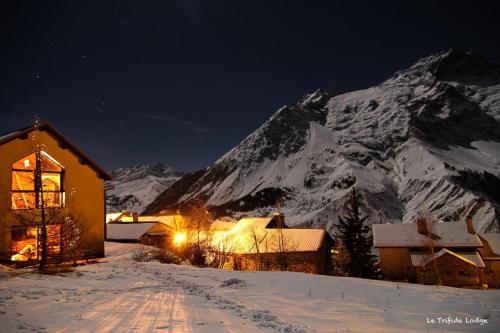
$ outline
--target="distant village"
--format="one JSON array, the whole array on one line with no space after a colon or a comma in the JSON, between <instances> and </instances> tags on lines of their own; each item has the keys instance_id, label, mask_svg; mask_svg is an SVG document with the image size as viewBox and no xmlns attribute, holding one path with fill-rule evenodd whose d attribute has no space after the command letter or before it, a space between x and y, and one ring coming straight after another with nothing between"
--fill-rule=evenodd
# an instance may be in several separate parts
<instances>
[{"instance_id":1,"label":"distant village","mask_svg":"<svg viewBox=\"0 0 500 333\"><path fill-rule=\"evenodd\" d=\"M131 254L136 261L145 261L153 258L166 263L185 263L231 270L256 271L290 271L317 274L351 276L418 283L474 288L498 288L500 284L500 234L477 234L471 216L457 222L440 222L424 216L411 223L365 225L357 203L358 195L353 189L348 210L337 224L339 233L333 236L323 229L290 227L278 204L274 215L262 217L244 217L238 220L224 219L212 219L203 204L197 205L187 214L159 215L142 215L126 211L106 214L104 184L111 176L49 123L42 122L0 137L0 172L11 177L0 177L0 214L3 222L0 226L0 259L5 263L19 267L38 265L41 270L50 265L96 259L104 256L104 241L139 243L145 245Z\"/></svg>"},{"instance_id":2,"label":"distant village","mask_svg":"<svg viewBox=\"0 0 500 333\"><path fill-rule=\"evenodd\" d=\"M378 264L384 279L425 284L436 284L449 286L479 288L498 288L500 284L500 235L476 233L470 218L465 221L431 223L423 218L412 224L372 224L374 253L379 257ZM319 274L331 274L342 275L342 251L325 229L297 228L287 227L284 215L276 214L269 217L246 217L237 221L221 220L211 221L207 230L203 232L203 241L207 241L207 266L235 270L283 270ZM186 231L186 218L180 215L159 215L141 216L135 213L122 212L107 214L106 237L108 241L135 242L168 250L174 253L181 253L184 247L188 246L188 239L193 239L193 231Z\"/></svg>"}]
</instances>

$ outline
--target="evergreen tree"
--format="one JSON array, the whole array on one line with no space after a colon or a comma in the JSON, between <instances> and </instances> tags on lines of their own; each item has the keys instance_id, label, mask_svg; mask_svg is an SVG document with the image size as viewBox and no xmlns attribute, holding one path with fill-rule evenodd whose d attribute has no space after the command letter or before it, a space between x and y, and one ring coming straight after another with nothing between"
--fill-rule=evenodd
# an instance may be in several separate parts
<instances>
[{"instance_id":1,"label":"evergreen tree","mask_svg":"<svg viewBox=\"0 0 500 333\"><path fill-rule=\"evenodd\" d=\"M353 188L348 198L347 206L344 208L343 217L338 216L337 232L335 239L337 243L341 243L347 252L349 260L344 263L344 269L346 274L350 276L366 278L378 278L380 274L376 266L375 256L371 254L372 243L373 241L369 226L365 224L367 216L361 216L360 209L360 194Z\"/></svg>"}]
</instances>

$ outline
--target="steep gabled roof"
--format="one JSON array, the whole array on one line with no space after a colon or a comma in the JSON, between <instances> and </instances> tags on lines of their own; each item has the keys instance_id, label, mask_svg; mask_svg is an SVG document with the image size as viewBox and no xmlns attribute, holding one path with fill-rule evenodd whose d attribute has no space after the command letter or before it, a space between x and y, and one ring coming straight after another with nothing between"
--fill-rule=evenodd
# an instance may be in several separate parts
<instances>
[{"instance_id":1,"label":"steep gabled roof","mask_svg":"<svg viewBox=\"0 0 500 333\"><path fill-rule=\"evenodd\" d=\"M496 255L500 256L500 233L482 233L478 235L485 241L486 241L492 252Z\"/></svg>"},{"instance_id":2,"label":"steep gabled roof","mask_svg":"<svg viewBox=\"0 0 500 333\"><path fill-rule=\"evenodd\" d=\"M279 252L279 242L283 243L285 252L317 252L324 243L326 239L330 237L325 229L310 229L286 228L280 229L267 227L273 218L271 217L263 218L242 218L228 230L224 231L216 231L214 237L215 243L221 242L225 243L230 252L242 254L250 254L257 253L256 240L258 243L258 253L274 253Z\"/></svg>"},{"instance_id":3,"label":"steep gabled roof","mask_svg":"<svg viewBox=\"0 0 500 333\"><path fill-rule=\"evenodd\" d=\"M426 236L417 232L417 223L401 223L397 224L372 224L374 247L425 247L430 245L431 240ZM432 224L432 233L440 237L432 240L433 247L483 247L482 243L476 234L469 233L465 222L437 222Z\"/></svg>"},{"instance_id":4,"label":"steep gabled roof","mask_svg":"<svg viewBox=\"0 0 500 333\"><path fill-rule=\"evenodd\" d=\"M248 232L253 228L260 229L265 229L272 219L272 217L247 217L239 220L234 226L231 230L232 233L239 232L239 233Z\"/></svg>"},{"instance_id":5,"label":"steep gabled roof","mask_svg":"<svg viewBox=\"0 0 500 333\"><path fill-rule=\"evenodd\" d=\"M89 165L102 179L107 180L111 180L112 176L104 169L95 162L79 148L68 139L59 131L52 125L48 121L43 121L37 125L34 125L0 136L0 145L4 144L13 140L27 137L29 133L37 129L41 131L45 131L58 141L62 146L62 147L70 150L85 164Z\"/></svg>"},{"instance_id":6,"label":"steep gabled roof","mask_svg":"<svg viewBox=\"0 0 500 333\"><path fill-rule=\"evenodd\" d=\"M411 254L411 260L413 266L421 267L425 266L435 260L445 255L450 255L455 257L473 266L481 268L485 267L484 263L481 258L481 257L477 252L459 253L454 252L447 249L442 249L433 256L430 254Z\"/></svg>"}]
</instances>

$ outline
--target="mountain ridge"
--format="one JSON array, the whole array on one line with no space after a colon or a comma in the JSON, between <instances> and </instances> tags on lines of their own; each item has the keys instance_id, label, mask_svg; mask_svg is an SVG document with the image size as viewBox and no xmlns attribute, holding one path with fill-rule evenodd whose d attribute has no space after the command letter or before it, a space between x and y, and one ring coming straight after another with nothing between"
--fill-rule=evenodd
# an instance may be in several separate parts
<instances>
[{"instance_id":1,"label":"mountain ridge","mask_svg":"<svg viewBox=\"0 0 500 333\"><path fill-rule=\"evenodd\" d=\"M500 178L500 66L473 52L451 49L420 59L407 69L399 71L379 85L357 91L335 95L319 90L304 96L297 103L286 105L279 109L261 126L206 169L180 179L175 186L163 193L146 208L147 212L158 212L187 207L193 201L202 200L218 215L264 215L272 212L277 196L281 199L284 212L290 224L331 228L344 204L346 195L352 186L359 188L363 196L363 212L369 214L369 223L390 222L412 222L419 214L430 213L437 219L450 220L462 218L467 214L474 215L477 229L484 231L499 231L500 196L495 188Z\"/></svg>"},{"instance_id":2,"label":"mountain ridge","mask_svg":"<svg viewBox=\"0 0 500 333\"><path fill-rule=\"evenodd\" d=\"M111 172L113 180L105 182L106 198L106 204L108 212L120 211L125 209L131 211L142 213L148 204L149 204L161 193L181 177L184 173L176 171L166 164L158 163L153 164L138 164L127 167L117 168Z\"/></svg>"}]
</instances>

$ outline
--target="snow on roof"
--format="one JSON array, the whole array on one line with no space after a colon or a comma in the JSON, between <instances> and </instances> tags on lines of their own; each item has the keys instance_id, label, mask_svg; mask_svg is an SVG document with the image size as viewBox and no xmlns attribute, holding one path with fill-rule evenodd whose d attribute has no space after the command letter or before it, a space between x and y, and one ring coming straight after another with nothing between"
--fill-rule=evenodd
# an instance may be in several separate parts
<instances>
[{"instance_id":1,"label":"snow on roof","mask_svg":"<svg viewBox=\"0 0 500 333\"><path fill-rule=\"evenodd\" d=\"M14 132L13 132L0 136L0 141L7 138L11 136L14 136L18 134L19 132L20 134L20 131L16 131Z\"/></svg>"},{"instance_id":2,"label":"snow on roof","mask_svg":"<svg viewBox=\"0 0 500 333\"><path fill-rule=\"evenodd\" d=\"M282 229L283 237L284 241L289 243L289 250L293 252L312 251L317 251L321 246L326 233L325 229ZM271 240L273 237L277 239L279 235L279 229L269 229ZM273 251L278 249L272 249Z\"/></svg>"},{"instance_id":3,"label":"snow on roof","mask_svg":"<svg viewBox=\"0 0 500 333\"><path fill-rule=\"evenodd\" d=\"M236 222L233 222L221 220L217 220L213 222L210 227L212 231L227 231L233 228L236 224Z\"/></svg>"},{"instance_id":4,"label":"snow on roof","mask_svg":"<svg viewBox=\"0 0 500 333\"><path fill-rule=\"evenodd\" d=\"M485 240L487 242L494 254L499 255L500 255L500 233L482 233L478 235Z\"/></svg>"},{"instance_id":5,"label":"snow on roof","mask_svg":"<svg viewBox=\"0 0 500 333\"><path fill-rule=\"evenodd\" d=\"M269 223L272 219L272 217L256 217L252 218L243 218L239 220L236 224L231 230L232 233L241 233L250 231L252 228L261 229L265 229Z\"/></svg>"},{"instance_id":6,"label":"snow on roof","mask_svg":"<svg viewBox=\"0 0 500 333\"><path fill-rule=\"evenodd\" d=\"M106 224L107 239L112 240L137 240L158 222L145 222L143 223L110 223Z\"/></svg>"},{"instance_id":7,"label":"snow on roof","mask_svg":"<svg viewBox=\"0 0 500 333\"><path fill-rule=\"evenodd\" d=\"M326 231L322 229L281 229L282 235L279 229L258 229L256 236L258 244L259 253L273 253L280 252L279 244L281 240L283 245L282 249L286 252L313 252L318 250L323 243ZM257 253L256 243L251 234L234 234L229 246L230 252L244 254L252 254Z\"/></svg>"},{"instance_id":8,"label":"snow on roof","mask_svg":"<svg viewBox=\"0 0 500 333\"><path fill-rule=\"evenodd\" d=\"M159 222L164 224L170 227L175 228L181 227L184 223L184 217L180 215L142 215L138 217L138 222ZM119 220L122 222L133 222L133 216L122 216Z\"/></svg>"},{"instance_id":9,"label":"snow on roof","mask_svg":"<svg viewBox=\"0 0 500 333\"><path fill-rule=\"evenodd\" d=\"M430 241L428 237L417 232L417 223L403 223L399 224L372 224L374 247L417 247L428 246ZM437 222L432 224L432 233L441 238L433 240L433 245L439 247L445 246L452 247L481 247L483 246L477 235L468 233L466 223L464 222Z\"/></svg>"},{"instance_id":10,"label":"snow on roof","mask_svg":"<svg viewBox=\"0 0 500 333\"><path fill-rule=\"evenodd\" d=\"M476 252L458 253L451 251L447 249L442 249L433 256L430 254L411 254L412 265L420 267L425 266L434 260L447 254L455 257L476 267L483 268L485 267L484 263L481 258L480 255Z\"/></svg>"},{"instance_id":11,"label":"snow on roof","mask_svg":"<svg viewBox=\"0 0 500 333\"><path fill-rule=\"evenodd\" d=\"M112 222L119 219L123 214L126 214L123 212L114 212L112 213L107 213L106 216L106 222Z\"/></svg>"}]
</instances>

